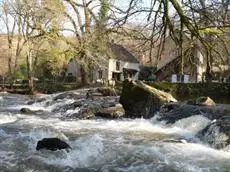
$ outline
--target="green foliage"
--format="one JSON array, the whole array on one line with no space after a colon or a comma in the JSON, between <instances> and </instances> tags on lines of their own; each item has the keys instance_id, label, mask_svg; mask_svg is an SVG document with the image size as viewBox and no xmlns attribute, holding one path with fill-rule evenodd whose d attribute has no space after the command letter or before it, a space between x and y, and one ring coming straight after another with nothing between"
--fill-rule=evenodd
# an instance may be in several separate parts
<instances>
[{"instance_id":1,"label":"green foliage","mask_svg":"<svg viewBox=\"0 0 230 172\"><path fill-rule=\"evenodd\" d=\"M151 86L155 88L163 91L172 93L175 89L176 84L175 86L174 84L167 82L159 82L161 83L157 82L153 82L149 81L150 82L145 82L146 84Z\"/></svg>"},{"instance_id":2,"label":"green foliage","mask_svg":"<svg viewBox=\"0 0 230 172\"><path fill-rule=\"evenodd\" d=\"M220 35L224 34L224 31L220 29L207 27L208 28L200 29L199 32L201 34L211 34Z\"/></svg>"},{"instance_id":3,"label":"green foliage","mask_svg":"<svg viewBox=\"0 0 230 172\"><path fill-rule=\"evenodd\" d=\"M99 14L99 20L103 22L105 22L108 18L108 13L110 9L110 5L108 1L109 0L101 0L101 6Z\"/></svg>"},{"instance_id":4,"label":"green foliage","mask_svg":"<svg viewBox=\"0 0 230 172\"><path fill-rule=\"evenodd\" d=\"M27 77L27 68L26 64L23 64L19 65L18 71L17 69L15 73L15 78L18 79L26 79Z\"/></svg>"},{"instance_id":5,"label":"green foliage","mask_svg":"<svg viewBox=\"0 0 230 172\"><path fill-rule=\"evenodd\" d=\"M213 99L215 102L220 103L229 103L230 101L230 84L228 83L170 83L166 82L166 83L147 82L145 83L160 90L162 90L170 93L178 100L182 101L197 98L203 96L207 96Z\"/></svg>"},{"instance_id":6,"label":"green foliage","mask_svg":"<svg viewBox=\"0 0 230 172\"><path fill-rule=\"evenodd\" d=\"M15 72L15 78L20 79L25 79L25 76L20 72L22 71L18 70Z\"/></svg>"},{"instance_id":7,"label":"green foliage","mask_svg":"<svg viewBox=\"0 0 230 172\"><path fill-rule=\"evenodd\" d=\"M52 49L40 51L37 56L37 63L35 66L35 68L34 75L39 78L44 80L45 79L53 79L60 75L64 67L67 62L66 57L65 59L65 54L57 48L50 48Z\"/></svg>"},{"instance_id":8,"label":"green foliage","mask_svg":"<svg viewBox=\"0 0 230 172\"><path fill-rule=\"evenodd\" d=\"M80 87L80 83L75 83L77 82L72 83L68 83L54 82L56 83L49 81L44 81L46 82L37 83L36 86L36 90L40 91L38 92L48 93L46 94L51 94L57 92L67 91L79 88Z\"/></svg>"},{"instance_id":9,"label":"green foliage","mask_svg":"<svg viewBox=\"0 0 230 172\"><path fill-rule=\"evenodd\" d=\"M142 66L139 73L138 79L140 80L151 81L155 81L156 77L155 77L154 73L156 70L157 69L153 67L143 66Z\"/></svg>"},{"instance_id":10,"label":"green foliage","mask_svg":"<svg viewBox=\"0 0 230 172\"><path fill-rule=\"evenodd\" d=\"M74 76L67 76L65 80L67 83L76 82L78 81L76 77Z\"/></svg>"}]
</instances>

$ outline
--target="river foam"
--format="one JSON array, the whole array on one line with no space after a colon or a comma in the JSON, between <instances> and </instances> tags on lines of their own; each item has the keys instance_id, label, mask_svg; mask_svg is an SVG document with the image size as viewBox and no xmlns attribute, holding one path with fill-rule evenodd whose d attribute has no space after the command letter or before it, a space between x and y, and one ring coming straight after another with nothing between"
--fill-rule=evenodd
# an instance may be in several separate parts
<instances>
[{"instance_id":1,"label":"river foam","mask_svg":"<svg viewBox=\"0 0 230 172\"><path fill-rule=\"evenodd\" d=\"M57 108L66 103L72 103L71 99L60 101L50 102L53 97L49 97L43 102L39 102L32 105L25 105L23 99L21 105L17 99L15 105L11 102L8 106L0 107L0 169L4 171L88 171L116 171L137 172L141 171L150 172L156 171L197 172L228 171L230 168L229 162L230 156L230 152L220 150L216 150L198 141L196 137L197 132L205 127L211 121L201 116L195 116L179 120L174 124L168 124L157 121L156 117L148 120L144 119L131 119L109 120L100 119L94 120L76 120L70 119L64 121L57 117L56 113L51 113L52 109ZM73 148L68 154L64 149L54 152L47 150L36 151L36 144L39 140L48 137L57 137L67 142ZM43 115L35 114L20 114L19 109L22 107L28 107L33 110L37 107L46 109ZM65 115L76 112L80 109L68 110ZM9 98L5 98L9 101L13 101L13 95ZM15 108L13 112L11 108Z\"/></svg>"}]
</instances>

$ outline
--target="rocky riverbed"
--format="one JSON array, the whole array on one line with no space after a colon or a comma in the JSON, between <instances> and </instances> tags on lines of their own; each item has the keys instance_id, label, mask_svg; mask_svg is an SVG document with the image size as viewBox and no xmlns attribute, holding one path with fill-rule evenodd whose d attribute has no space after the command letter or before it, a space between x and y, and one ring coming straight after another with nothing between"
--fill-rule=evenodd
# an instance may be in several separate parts
<instances>
[{"instance_id":1,"label":"rocky riverbed","mask_svg":"<svg viewBox=\"0 0 230 172\"><path fill-rule=\"evenodd\" d=\"M168 124L173 124L183 119L196 116L201 116L208 119L209 121L208 125L197 133L197 137L201 140L209 144L213 147L219 149L228 149L230 145L230 105L217 104L209 97L199 97L195 99L182 102L177 101L174 97L170 94L149 86L139 81L126 80L123 84L123 89L120 101L124 107L125 111L125 116L128 117L135 118L139 117L150 118L157 116L157 120L166 122Z\"/></svg>"},{"instance_id":2,"label":"rocky riverbed","mask_svg":"<svg viewBox=\"0 0 230 172\"><path fill-rule=\"evenodd\" d=\"M45 98L43 97L30 100L25 103L33 107L38 106L34 109L26 106L20 109L21 113L26 114L37 114L41 115L45 112L54 113L56 117L65 120L73 119L78 120L107 119L136 118L155 118L159 121L163 121L167 124L174 124L180 120L196 116L201 116L210 120L206 127L205 127L197 133L197 138L214 148L219 149L227 149L230 144L230 105L225 105L215 104L214 101L209 98L199 98L196 100L191 100L184 102L179 102L169 94L155 89L149 88L141 82L140 87L135 87L140 84L130 83L134 81L126 81L123 91L121 96L116 96L116 92L112 89L106 88L95 88L66 92L54 95L49 98ZM42 105L41 110L37 107ZM129 88L134 87L136 88Z\"/></svg>"},{"instance_id":3,"label":"rocky riverbed","mask_svg":"<svg viewBox=\"0 0 230 172\"><path fill-rule=\"evenodd\" d=\"M228 147L229 143L229 130L228 105L224 105L206 106L192 103L182 102L176 102L164 101L157 111L152 114L146 111L151 117L145 119L140 115L135 118L136 113L131 113L127 116L125 110L120 103L120 97L113 94L103 94L94 88L93 90L85 89L49 95L27 96L5 93L0 93L0 153L1 151L0 169L4 171L131 171L173 171L177 172L187 171L191 172L204 171L227 171L230 169L229 160L230 156ZM72 149L68 154L65 150L60 150L53 152L48 150L36 151L36 145L39 140L52 137L59 138L68 143ZM142 100L143 107L154 106L156 102L146 101L146 105Z\"/></svg>"}]
</instances>

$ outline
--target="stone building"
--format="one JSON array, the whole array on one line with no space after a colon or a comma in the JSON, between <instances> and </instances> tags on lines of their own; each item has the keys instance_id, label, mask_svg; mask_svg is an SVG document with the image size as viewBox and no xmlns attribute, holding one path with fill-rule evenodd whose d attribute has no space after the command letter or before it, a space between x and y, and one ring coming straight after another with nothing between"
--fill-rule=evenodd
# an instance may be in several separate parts
<instances>
[{"instance_id":1,"label":"stone building","mask_svg":"<svg viewBox=\"0 0 230 172\"><path fill-rule=\"evenodd\" d=\"M139 60L130 52L124 47L121 45L113 43L112 43L110 44L109 45L109 49L107 54L105 58L103 58L107 60L99 62L99 64L94 66L94 68L91 72L91 81L94 82L100 82L109 81L113 80L122 81L127 78L131 78L135 80L138 79L138 76L140 64ZM76 76L78 79L81 75L80 70L80 66L75 60L71 59L67 67L67 71L66 75L71 76Z\"/></svg>"}]
</instances>

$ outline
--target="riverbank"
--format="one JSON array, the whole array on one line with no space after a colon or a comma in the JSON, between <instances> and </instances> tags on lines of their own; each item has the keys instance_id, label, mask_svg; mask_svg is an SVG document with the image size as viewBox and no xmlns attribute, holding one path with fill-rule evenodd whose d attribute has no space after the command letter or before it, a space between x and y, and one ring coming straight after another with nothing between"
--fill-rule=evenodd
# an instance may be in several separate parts
<instances>
[{"instance_id":1,"label":"riverbank","mask_svg":"<svg viewBox=\"0 0 230 172\"><path fill-rule=\"evenodd\" d=\"M147 84L157 89L162 90L171 94L178 100L181 101L192 99L203 96L207 96L213 99L216 103L225 104L230 104L230 83L177 83L159 82L161 83L153 82L144 82Z\"/></svg>"},{"instance_id":2,"label":"riverbank","mask_svg":"<svg viewBox=\"0 0 230 172\"><path fill-rule=\"evenodd\" d=\"M0 84L0 92L7 92L15 94L31 95L44 94L53 94L68 91L72 91L82 89L99 88L103 88L107 87L108 88L112 88L99 83L90 84L86 85L82 85L79 83L74 82L70 83L71 82L62 83L58 83L46 82L44 83L39 83L35 84L34 92L32 94L29 92L28 85L20 84L14 84L12 88L11 88L9 84ZM117 94L120 95L122 90L122 83L117 83L115 87L113 88L115 89Z\"/></svg>"},{"instance_id":3,"label":"riverbank","mask_svg":"<svg viewBox=\"0 0 230 172\"><path fill-rule=\"evenodd\" d=\"M59 92L74 90L78 89L82 87L79 83L59 83L45 82L43 83L36 83L34 86L35 93L51 94ZM32 94L29 92L28 85L29 84L13 84L12 86L9 84L0 84L0 91L18 94Z\"/></svg>"},{"instance_id":4,"label":"riverbank","mask_svg":"<svg viewBox=\"0 0 230 172\"><path fill-rule=\"evenodd\" d=\"M169 93L173 95L177 100L182 101L192 99L203 96L207 96L213 99L216 103L225 104L230 104L230 83L175 83L159 82L161 83L153 82L144 82L147 84L155 88ZM59 92L68 91L74 90L82 88L104 87L104 85L100 84L94 84L83 86L78 83L52 83L46 82L48 83L42 83L35 85L35 88L36 92L46 94L51 94ZM26 86L25 85L15 84L13 88L14 89L10 89L9 85L4 85L4 87L0 85L0 91L6 91L11 93L28 94L28 90ZM120 96L122 89L122 83L117 83L115 87L116 91Z\"/></svg>"}]
</instances>

